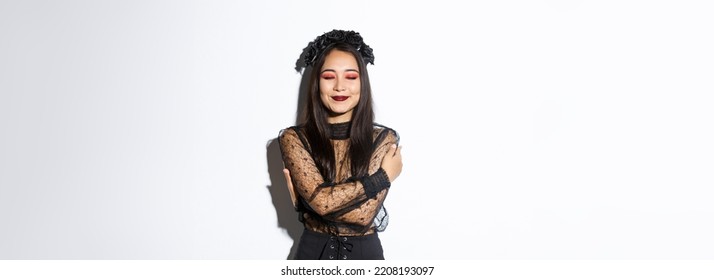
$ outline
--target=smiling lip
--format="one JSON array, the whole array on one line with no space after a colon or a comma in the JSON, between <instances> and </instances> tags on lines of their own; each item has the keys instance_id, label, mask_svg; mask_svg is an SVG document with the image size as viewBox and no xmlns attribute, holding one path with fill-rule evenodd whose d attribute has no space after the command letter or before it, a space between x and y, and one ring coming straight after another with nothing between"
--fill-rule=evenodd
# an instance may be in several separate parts
<instances>
[{"instance_id":1,"label":"smiling lip","mask_svg":"<svg viewBox=\"0 0 714 280\"><path fill-rule=\"evenodd\" d=\"M348 96L332 96L331 98L336 101L343 101L349 98Z\"/></svg>"}]
</instances>

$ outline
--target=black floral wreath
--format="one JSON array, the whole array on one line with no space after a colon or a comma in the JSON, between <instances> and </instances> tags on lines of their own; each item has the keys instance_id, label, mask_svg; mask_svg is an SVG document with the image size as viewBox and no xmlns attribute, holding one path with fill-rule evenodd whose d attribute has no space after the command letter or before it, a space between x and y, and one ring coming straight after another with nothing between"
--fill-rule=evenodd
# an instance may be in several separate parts
<instances>
[{"instance_id":1,"label":"black floral wreath","mask_svg":"<svg viewBox=\"0 0 714 280\"><path fill-rule=\"evenodd\" d=\"M374 60L373 49L364 43L362 38L358 32L341 30L336 29L319 36L305 47L299 59L297 60L295 69L299 72L303 68L305 68L313 64L319 55L329 46L334 43L343 42L353 46L361 55L366 63L374 64Z\"/></svg>"}]
</instances>

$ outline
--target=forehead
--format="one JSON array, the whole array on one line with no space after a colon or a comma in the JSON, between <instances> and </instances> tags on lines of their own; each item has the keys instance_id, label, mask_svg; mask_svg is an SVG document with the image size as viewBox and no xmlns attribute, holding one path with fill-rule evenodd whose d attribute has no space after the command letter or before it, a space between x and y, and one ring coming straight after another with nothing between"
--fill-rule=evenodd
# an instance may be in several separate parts
<instances>
[{"instance_id":1,"label":"forehead","mask_svg":"<svg viewBox=\"0 0 714 280\"><path fill-rule=\"evenodd\" d=\"M322 69L358 69L358 64L355 57L351 53L343 51L337 50L332 50L327 54L324 65L323 64Z\"/></svg>"}]
</instances>

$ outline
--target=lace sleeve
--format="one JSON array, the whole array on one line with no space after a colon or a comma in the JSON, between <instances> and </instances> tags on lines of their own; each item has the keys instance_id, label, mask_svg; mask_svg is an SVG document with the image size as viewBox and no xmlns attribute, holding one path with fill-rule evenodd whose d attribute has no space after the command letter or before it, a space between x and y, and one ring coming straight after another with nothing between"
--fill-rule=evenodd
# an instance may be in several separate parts
<instances>
[{"instance_id":1,"label":"lace sleeve","mask_svg":"<svg viewBox=\"0 0 714 280\"><path fill-rule=\"evenodd\" d=\"M379 191L374 197L374 199L368 200L361 204L355 209L345 214L344 218L348 220L360 220L364 219L368 221L373 221L382 207L388 191L388 187ZM382 131L384 132L379 134L375 141L376 143L376 147L371 159L370 164L369 172L385 172L381 168L381 164L384 157L392 144L399 144L399 138L396 132L390 129L386 129Z\"/></svg>"},{"instance_id":2,"label":"lace sleeve","mask_svg":"<svg viewBox=\"0 0 714 280\"><path fill-rule=\"evenodd\" d=\"M326 182L321 175L312 157L294 129L286 129L281 132L279 141L285 167L289 170L296 192L307 204L311 210L328 220L366 225L371 224L376 211L369 213L362 211L354 211L362 208L363 204L381 196L390 185L387 175L381 168L377 168L372 174L364 178L359 178L355 181L333 184ZM370 169L373 169L374 161L370 165Z\"/></svg>"}]
</instances>

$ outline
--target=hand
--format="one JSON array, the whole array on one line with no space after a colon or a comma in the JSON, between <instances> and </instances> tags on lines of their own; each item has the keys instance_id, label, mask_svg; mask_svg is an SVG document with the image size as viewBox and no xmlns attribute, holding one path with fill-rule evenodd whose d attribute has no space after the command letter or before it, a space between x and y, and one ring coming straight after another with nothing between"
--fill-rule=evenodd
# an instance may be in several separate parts
<instances>
[{"instance_id":1,"label":"hand","mask_svg":"<svg viewBox=\"0 0 714 280\"><path fill-rule=\"evenodd\" d=\"M298 200L297 202L297 197L295 193L295 191L291 178L289 170L286 168L284 168L283 171L286 181L287 187L289 191L291 198L291 203L292 201L294 207L297 208Z\"/></svg>"},{"instance_id":2,"label":"hand","mask_svg":"<svg viewBox=\"0 0 714 280\"><path fill-rule=\"evenodd\" d=\"M397 147L396 143L392 145L387 152L384 157L381 164L381 168L385 170L389 179L392 183L400 174L402 169L401 146Z\"/></svg>"}]
</instances>

